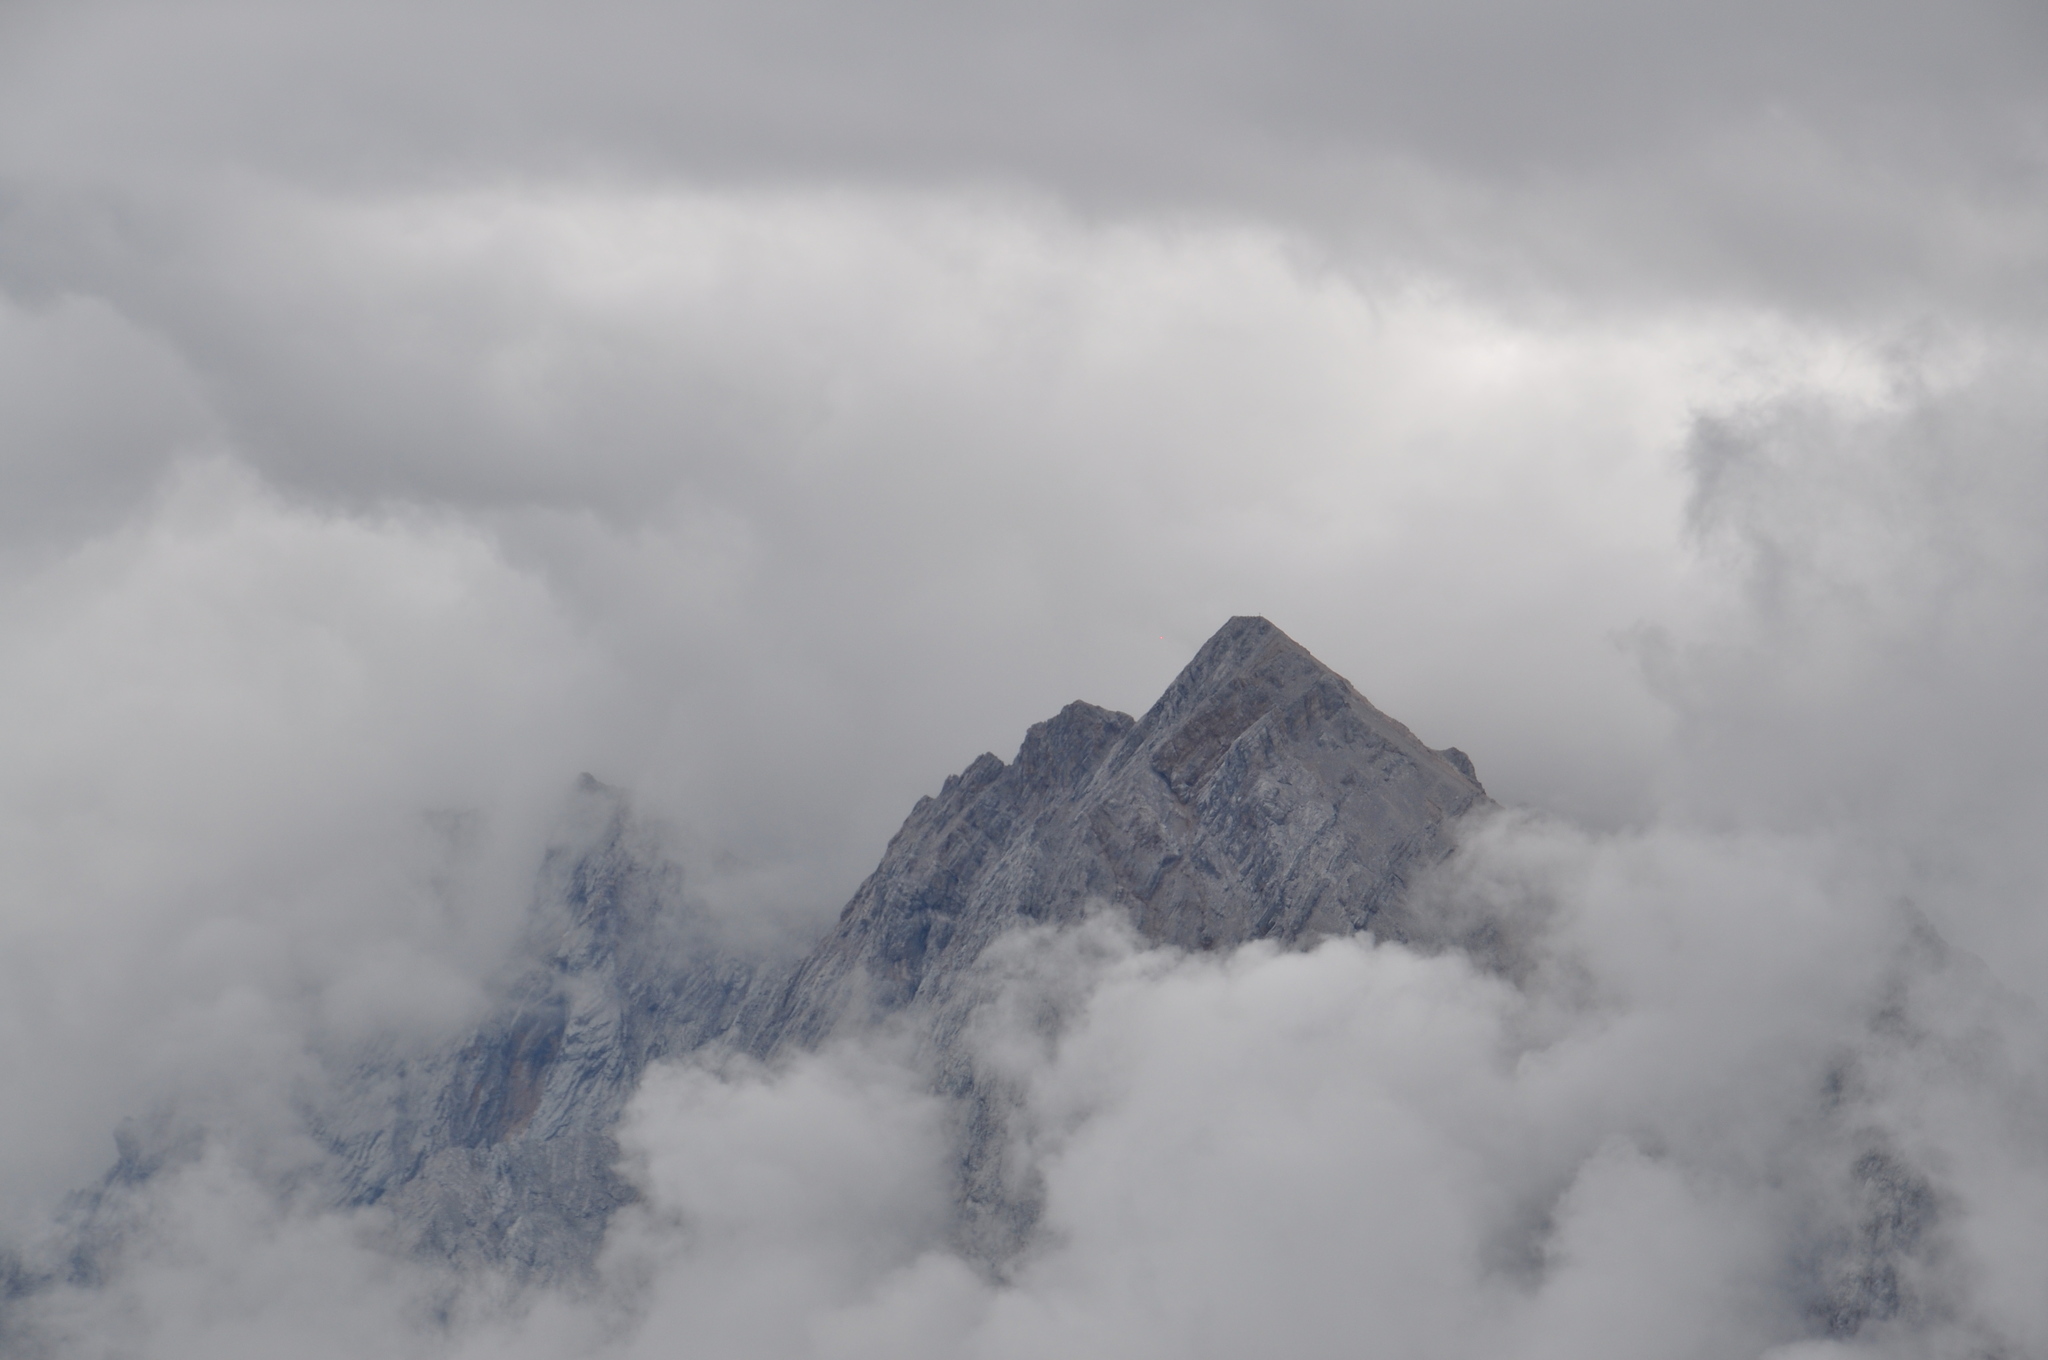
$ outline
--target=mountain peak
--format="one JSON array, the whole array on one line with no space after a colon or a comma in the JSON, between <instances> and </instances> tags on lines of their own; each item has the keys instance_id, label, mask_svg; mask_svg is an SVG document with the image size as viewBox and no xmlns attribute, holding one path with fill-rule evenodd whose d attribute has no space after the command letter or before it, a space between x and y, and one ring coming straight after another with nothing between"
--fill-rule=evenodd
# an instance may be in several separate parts
<instances>
[{"instance_id":1,"label":"mountain peak","mask_svg":"<svg viewBox=\"0 0 2048 1360\"><path fill-rule=\"evenodd\" d=\"M1260 641L1277 638L1294 643L1285 633L1262 615L1239 615L1230 617L1204 645L1203 652L1220 643L1227 643L1243 639Z\"/></svg>"},{"instance_id":2,"label":"mountain peak","mask_svg":"<svg viewBox=\"0 0 2048 1360\"><path fill-rule=\"evenodd\" d=\"M849 1007L886 1012L943 992L995 937L1022 924L1076 921L1097 907L1120 908L1145 939L1186 948L1222 948L1262 937L1297 943L1361 929L1408 930L1399 906L1411 875L1450 852L1452 820L1487 800L1467 761L1432 750L1264 617L1231 618L1203 647L1141 720L1079 702L1030 729L1013 764L985 755L914 809L876 870L790 985L752 1024L748 1046L759 1052L822 1039Z\"/></svg>"},{"instance_id":3,"label":"mountain peak","mask_svg":"<svg viewBox=\"0 0 2048 1360\"><path fill-rule=\"evenodd\" d=\"M1197 652L1168 691L1169 696L1182 687L1180 681L1189 681L1198 686L1281 661L1322 666L1306 649L1263 616L1236 616L1227 621Z\"/></svg>"},{"instance_id":4,"label":"mountain peak","mask_svg":"<svg viewBox=\"0 0 2048 1360\"><path fill-rule=\"evenodd\" d=\"M1234 616L1201 647L1145 716L1144 723L1152 726L1178 721L1191 711L1212 705L1224 697L1248 691L1273 693L1296 684L1327 679L1344 686L1344 681L1277 626L1260 616Z\"/></svg>"},{"instance_id":5,"label":"mountain peak","mask_svg":"<svg viewBox=\"0 0 2048 1360\"><path fill-rule=\"evenodd\" d=\"M1138 725L1128 744L1147 753L1152 768L1181 803L1190 801L1231 748L1271 714L1309 707L1285 725L1303 734L1305 719L1311 723L1339 714L1351 716L1410 755L1468 778L1467 773L1443 762L1404 727L1376 709L1345 680L1271 622L1255 615L1231 618L1196 654Z\"/></svg>"}]
</instances>

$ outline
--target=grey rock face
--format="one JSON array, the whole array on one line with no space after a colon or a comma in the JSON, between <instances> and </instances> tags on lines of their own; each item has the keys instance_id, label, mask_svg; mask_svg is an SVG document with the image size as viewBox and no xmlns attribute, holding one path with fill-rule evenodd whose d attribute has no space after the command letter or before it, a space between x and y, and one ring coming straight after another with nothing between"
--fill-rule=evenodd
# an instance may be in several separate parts
<instances>
[{"instance_id":1,"label":"grey rock face","mask_svg":"<svg viewBox=\"0 0 2048 1360\"><path fill-rule=\"evenodd\" d=\"M1399 938L1405 925L1398 908L1412 873L1450 853L1452 819L1488 799L1462 753L1433 751L1265 619L1241 616L1216 633L1142 720L1077 702L1029 731L1013 764L986 753L914 810L831 934L776 993L750 1003L736 1039L758 1055L818 1043L839 1027L918 1003L933 1004L996 937L1022 924L1077 921L1093 904L1124 910L1146 940L1191 949L1227 948L1258 938L1298 944L1371 927Z\"/></svg>"}]
</instances>

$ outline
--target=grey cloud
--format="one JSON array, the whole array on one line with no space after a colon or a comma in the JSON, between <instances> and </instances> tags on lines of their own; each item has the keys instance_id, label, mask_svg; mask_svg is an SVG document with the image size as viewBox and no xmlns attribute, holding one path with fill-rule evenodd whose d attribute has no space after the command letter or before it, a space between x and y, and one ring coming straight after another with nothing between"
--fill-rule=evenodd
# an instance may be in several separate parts
<instances>
[{"instance_id":1,"label":"grey cloud","mask_svg":"<svg viewBox=\"0 0 2048 1360\"><path fill-rule=\"evenodd\" d=\"M1932 307L1958 287L2001 307L2037 264L2042 106L2036 76L2048 36L2024 4L1739 6L1272 5L940 7L890 5L289 7L250 4L17 6L10 27L9 163L17 195L80 181L156 193L239 166L260 176L341 188L613 175L745 182L1026 183L1112 213L1170 211L1271 216L1505 279L1661 290L1685 276L1710 289L1863 308L1874 294Z\"/></svg>"},{"instance_id":2,"label":"grey cloud","mask_svg":"<svg viewBox=\"0 0 2048 1360\"><path fill-rule=\"evenodd\" d=\"M1690 446L1698 480L1691 518L1705 548L1724 562L1741 592L1730 609L1674 648L1650 647L1651 673L1682 715L1678 745L1690 773L1681 800L1696 816L1854 829L1870 838L1870 853L1919 862L1936 879L1969 865L1980 894L1971 929L1999 929L2000 938L1974 937L1992 955L2025 949L2012 975L2025 978L2042 959L2022 885L2039 872L2035 839L2021 830L2041 815L2043 747L2033 699L2044 664L2041 610L2048 570L2035 524L2048 494L2034 450L2040 440L2040 350L2030 342L2005 342L1959 372L1909 358L1875 401L1839 403L1806 395L1774 399L1701 424Z\"/></svg>"},{"instance_id":3,"label":"grey cloud","mask_svg":"<svg viewBox=\"0 0 2048 1360\"><path fill-rule=\"evenodd\" d=\"M1490 766L1512 791L1549 761L1558 797L1614 817L1630 798L1597 789L1657 722L1603 636L1653 606L1687 570L1653 527L1675 516L1682 491L1656 444L1732 379L1688 376L1730 344L1759 343L1801 367L1804 341L1775 339L1767 317L1691 329L1590 317L1539 329L1422 287L1371 289L1297 260L1286 238L1259 231L1102 230L1030 204L846 195L514 193L355 201L252 194L241 225L189 243L157 276L109 281L133 329L182 359L193 425L290 494L350 515L414 501L472 519L648 686L611 727L640 752L677 702L745 717L660 758L731 802L756 787L828 790L871 775L820 770L849 726L934 745L890 782L838 872L844 884L896 814L969 744L990 745L1077 695L1140 706L1217 617L1282 590L1327 636L1360 638L1356 672L1424 728L1451 720L1444 695L1484 693L1483 668L1504 644L1523 657L1528 700L1634 706L1631 731ZM133 434L73 433L109 457L162 466L185 450L185 427L159 414ZM1490 569L1479 539L1522 562L1515 590L1586 608L1544 622L1468 588ZM1418 632L1471 639L1454 667L1401 638ZM57 312L22 309L22 331L55 348ZM605 748L590 759L637 783L640 772Z\"/></svg>"}]
</instances>

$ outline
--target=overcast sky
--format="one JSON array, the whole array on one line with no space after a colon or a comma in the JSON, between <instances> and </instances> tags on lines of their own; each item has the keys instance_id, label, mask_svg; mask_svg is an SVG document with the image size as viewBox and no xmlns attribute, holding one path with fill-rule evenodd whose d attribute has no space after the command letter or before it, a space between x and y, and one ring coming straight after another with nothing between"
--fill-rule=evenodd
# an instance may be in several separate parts
<instances>
[{"instance_id":1,"label":"overcast sky","mask_svg":"<svg viewBox=\"0 0 2048 1360\"><path fill-rule=\"evenodd\" d=\"M0 1035L1 1213L38 1211L104 1167L112 1124L160 1096L295 1070L302 1035L408 1018L454 1026L517 922L545 830L581 770L624 786L670 827L698 891L751 930L803 932L836 912L916 797L1075 697L1140 712L1225 617L1266 614L1431 744L1466 749L1496 798L1553 817L1557 836L1816 836L1888 912L1907 896L2016 997L2048 1002L2048 932L2038 917L2048 423L2048 9L2030 3L1433 4L205 3L0 4ZM1843 882L1836 869L1788 870L1768 853L1766 882ZM1695 881L1664 858L1644 881Z\"/></svg>"}]
</instances>

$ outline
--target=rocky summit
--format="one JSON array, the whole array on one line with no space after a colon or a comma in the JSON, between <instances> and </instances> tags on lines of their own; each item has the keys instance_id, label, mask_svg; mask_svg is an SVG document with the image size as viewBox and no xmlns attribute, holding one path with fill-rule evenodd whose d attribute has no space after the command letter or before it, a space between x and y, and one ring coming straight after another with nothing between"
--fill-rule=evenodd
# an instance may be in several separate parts
<instances>
[{"instance_id":1,"label":"rocky summit","mask_svg":"<svg viewBox=\"0 0 2048 1360\"><path fill-rule=\"evenodd\" d=\"M409 1249L462 1266L487 1263L526 1279L572 1278L590 1268L612 1212L635 1192L617 1170L613 1129L649 1063L701 1051L774 1059L885 1020L921 1030L935 1088L959 1101L961 1245L995 1263L1028 1239L1037 1209L1030 1178L1006 1171L1001 1153L1012 1094L954 1041L978 997L973 966L993 942L1020 927L1074 923L1093 911L1121 912L1144 941L1187 950L1224 949L1259 939L1297 946L1361 929L1405 939L1417 924L1405 906L1414 876L1451 853L1457 817L1489 800L1461 751L1431 749L1267 620L1230 619L1141 719L1078 702L1029 730L1013 762L985 753L917 805L829 932L801 959L779 965L730 955L694 913L673 868L638 830L623 795L587 778L578 796L577 828L546 857L523 958L499 983L497 1012L465 1042L441 1054L355 1053L327 1092L306 1102L306 1125L328 1152L336 1201L390 1208ZM114 1242L124 1193L191 1140L128 1132L117 1171L81 1202L79 1244L65 1270L90 1275Z\"/></svg>"},{"instance_id":2,"label":"rocky summit","mask_svg":"<svg viewBox=\"0 0 2048 1360\"><path fill-rule=\"evenodd\" d=\"M1121 909L1145 940L1190 949L1229 948L1258 938L1300 943L1398 922L1410 875L1450 853L1452 820L1487 798L1463 752L1432 750L1264 618L1239 617L1213 636L1142 720L1078 702L1030 729L1012 764L986 753L916 806L831 933L773 995L748 1009L739 1042L765 1057L791 1044L814 1045L839 1026L938 999L995 938L1024 923L1071 923L1092 908Z\"/></svg>"}]
</instances>

